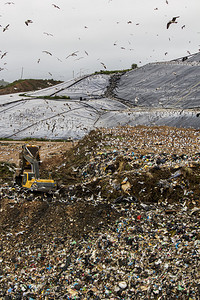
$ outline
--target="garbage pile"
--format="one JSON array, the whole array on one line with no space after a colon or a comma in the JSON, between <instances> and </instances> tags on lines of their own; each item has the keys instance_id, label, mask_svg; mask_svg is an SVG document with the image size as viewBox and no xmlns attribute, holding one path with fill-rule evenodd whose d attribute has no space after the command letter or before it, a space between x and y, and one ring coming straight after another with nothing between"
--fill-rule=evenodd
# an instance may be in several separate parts
<instances>
[{"instance_id":1,"label":"garbage pile","mask_svg":"<svg viewBox=\"0 0 200 300\"><path fill-rule=\"evenodd\" d=\"M103 129L93 132L77 143L75 147L54 160L44 162L54 171L59 183L59 190L54 195L36 194L24 191L19 187L4 183L0 187L0 295L2 299L154 299L198 299L200 292L200 171L199 131L160 127L120 127L116 129Z\"/></svg>"},{"instance_id":2,"label":"garbage pile","mask_svg":"<svg viewBox=\"0 0 200 300\"><path fill-rule=\"evenodd\" d=\"M111 225L107 220L115 208L100 217L98 227L94 225L89 231L82 231L79 238L75 238L69 235L67 228L63 226L63 232L55 227L53 232L47 228L40 228L36 238L33 233L26 237L26 229L15 232L9 232L1 237L1 251L0 260L1 264L0 281L0 294L3 299L197 299L200 291L200 263L199 259L200 245L200 209L196 207L190 210L184 203L166 205L140 203L133 201L130 206L117 204L116 209L120 215ZM58 212L55 208L54 213L55 219ZM66 221L69 226L68 219L66 212ZM75 222L72 214L71 222ZM35 226L40 225L36 222ZM89 218L93 218L92 214Z\"/></svg>"},{"instance_id":3,"label":"garbage pile","mask_svg":"<svg viewBox=\"0 0 200 300\"><path fill-rule=\"evenodd\" d=\"M200 137L199 130L189 130L165 127L130 127L129 126L110 129L103 129L93 132L78 143L75 148L68 152L54 167L53 177L58 179L61 186L65 187L65 196L69 199L73 199L73 197L84 197L97 202L103 198L109 199L113 203L119 198L124 199L132 197L137 198L139 201L157 203L166 201L172 203L177 200L182 199L191 205L199 201L200 188L199 184L200 146Z\"/></svg>"}]
</instances>

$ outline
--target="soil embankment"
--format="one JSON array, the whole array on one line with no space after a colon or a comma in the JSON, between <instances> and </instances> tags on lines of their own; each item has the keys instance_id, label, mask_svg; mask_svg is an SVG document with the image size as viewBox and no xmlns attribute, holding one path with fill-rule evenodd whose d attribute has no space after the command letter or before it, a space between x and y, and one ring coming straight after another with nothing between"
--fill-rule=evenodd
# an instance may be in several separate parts
<instances>
[{"instance_id":1,"label":"soil embankment","mask_svg":"<svg viewBox=\"0 0 200 300\"><path fill-rule=\"evenodd\" d=\"M25 79L23 80L19 80L13 82L13 83L6 85L8 86L2 87L0 89L0 95L3 95L15 93L20 93L42 89L58 84L62 82L63 81L56 81L52 79L48 80L36 79Z\"/></svg>"}]
</instances>

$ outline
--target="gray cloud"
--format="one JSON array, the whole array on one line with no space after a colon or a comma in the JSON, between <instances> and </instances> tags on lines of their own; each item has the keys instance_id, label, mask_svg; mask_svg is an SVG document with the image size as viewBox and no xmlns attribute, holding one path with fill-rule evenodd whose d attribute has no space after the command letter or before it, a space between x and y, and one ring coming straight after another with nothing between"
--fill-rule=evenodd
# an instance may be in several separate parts
<instances>
[{"instance_id":1,"label":"gray cloud","mask_svg":"<svg viewBox=\"0 0 200 300\"><path fill-rule=\"evenodd\" d=\"M101 61L110 69L118 69L129 68L133 62L141 65L155 61L169 60L181 56L196 52L200 49L199 19L200 4L199 0L169 0L169 5L163 0L128 0L124 1L118 0L58 0L54 2L47 0L16 0L15 4L8 5L1 1L0 34L1 41L0 53L9 52L0 62L0 67L5 69L0 73L0 78L12 81L20 78L22 66L24 70L23 77L28 78L50 78L49 72L52 73L54 79L66 80L83 73L89 73L102 69ZM173 16L179 16L177 24L172 24L168 30L165 25ZM77 56L73 56L66 59L67 55L78 50ZM27 19L34 21L27 26L24 24ZM2 29L9 23L9 28L4 33ZM44 50L51 52L52 56L43 53ZM56 8L51 4L56 4L60 9ZM185 28L181 28L185 24Z\"/></svg>"}]
</instances>

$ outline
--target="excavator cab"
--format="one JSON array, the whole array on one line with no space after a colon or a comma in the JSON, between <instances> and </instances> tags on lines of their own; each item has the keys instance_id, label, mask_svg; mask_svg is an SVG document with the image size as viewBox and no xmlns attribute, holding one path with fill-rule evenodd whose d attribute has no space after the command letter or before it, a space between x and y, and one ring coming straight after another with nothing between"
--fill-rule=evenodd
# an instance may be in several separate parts
<instances>
[{"instance_id":1,"label":"excavator cab","mask_svg":"<svg viewBox=\"0 0 200 300\"><path fill-rule=\"evenodd\" d=\"M31 189L33 182L35 182L35 177L34 173L27 172L23 172L22 185L25 189L26 188Z\"/></svg>"},{"instance_id":2,"label":"excavator cab","mask_svg":"<svg viewBox=\"0 0 200 300\"><path fill-rule=\"evenodd\" d=\"M56 185L55 181L51 179L36 179L34 173L26 172L27 171L23 172L22 187L28 189L32 191L49 192L55 191L57 186Z\"/></svg>"}]
</instances>

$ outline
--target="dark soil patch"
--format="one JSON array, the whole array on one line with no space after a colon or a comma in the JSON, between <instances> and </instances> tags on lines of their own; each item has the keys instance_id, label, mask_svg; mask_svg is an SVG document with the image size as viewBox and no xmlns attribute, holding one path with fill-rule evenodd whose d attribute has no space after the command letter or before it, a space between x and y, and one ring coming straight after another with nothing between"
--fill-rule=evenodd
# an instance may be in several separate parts
<instances>
[{"instance_id":1,"label":"dark soil patch","mask_svg":"<svg viewBox=\"0 0 200 300\"><path fill-rule=\"evenodd\" d=\"M52 79L48 80L36 79L23 79L25 80L21 80L15 81L12 83L4 87L0 87L0 95L8 94L13 93L19 93L37 90L45 88L61 83L63 81L56 81Z\"/></svg>"},{"instance_id":2,"label":"dark soil patch","mask_svg":"<svg viewBox=\"0 0 200 300\"><path fill-rule=\"evenodd\" d=\"M79 201L73 204L56 202L52 203L37 201L27 201L22 204L11 204L13 203L2 204L3 211L1 214L0 224L1 232L8 232L12 233L11 238L21 239L21 231L23 234L23 239L31 237L32 240L42 239L43 235L48 238L52 239L55 235L70 236L77 240L92 231L93 232L97 231L103 227L113 223L119 215L108 203L102 203L95 206L84 201Z\"/></svg>"}]
</instances>

